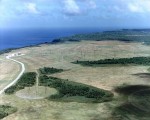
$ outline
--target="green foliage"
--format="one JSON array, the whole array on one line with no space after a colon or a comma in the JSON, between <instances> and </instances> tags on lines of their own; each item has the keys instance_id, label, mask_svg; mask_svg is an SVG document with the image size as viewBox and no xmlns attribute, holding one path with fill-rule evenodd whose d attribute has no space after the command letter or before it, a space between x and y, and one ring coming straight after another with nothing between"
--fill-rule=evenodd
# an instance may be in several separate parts
<instances>
[{"instance_id":1,"label":"green foliage","mask_svg":"<svg viewBox=\"0 0 150 120\"><path fill-rule=\"evenodd\" d=\"M51 67L53 68L47 67L43 67L45 68L40 68L39 70L41 74L50 74L59 73L63 71L63 69L59 69L55 68Z\"/></svg>"},{"instance_id":2,"label":"green foliage","mask_svg":"<svg viewBox=\"0 0 150 120\"><path fill-rule=\"evenodd\" d=\"M17 111L17 108L6 105L0 105L0 119L1 119Z\"/></svg>"},{"instance_id":3,"label":"green foliage","mask_svg":"<svg viewBox=\"0 0 150 120\"><path fill-rule=\"evenodd\" d=\"M36 73L34 72L27 72L29 73L24 73L21 77L17 82L16 84L12 86L5 90L5 93L8 94L12 94L21 89L24 89L24 87L30 87L34 85L36 81Z\"/></svg>"},{"instance_id":4,"label":"green foliage","mask_svg":"<svg viewBox=\"0 0 150 120\"><path fill-rule=\"evenodd\" d=\"M58 78L53 77L49 77L45 75L41 76L40 75L39 81L40 79L40 85L43 86L47 86L52 87L58 90L59 92L59 94L54 95L49 98L52 99L56 99L64 97L81 96L83 96L87 98L92 98L96 101L93 102L99 102L108 101L112 99L113 95L111 92L105 90L99 89L95 87L83 84L70 81Z\"/></svg>"},{"instance_id":5,"label":"green foliage","mask_svg":"<svg viewBox=\"0 0 150 120\"><path fill-rule=\"evenodd\" d=\"M94 61L79 61L77 60L76 62L72 62L72 63L79 64L86 66L95 66L99 65L114 64L119 64L124 65L131 64L146 65L150 65L150 57L134 57L132 58L123 58L113 59L115 58L111 59L107 59Z\"/></svg>"}]
</instances>

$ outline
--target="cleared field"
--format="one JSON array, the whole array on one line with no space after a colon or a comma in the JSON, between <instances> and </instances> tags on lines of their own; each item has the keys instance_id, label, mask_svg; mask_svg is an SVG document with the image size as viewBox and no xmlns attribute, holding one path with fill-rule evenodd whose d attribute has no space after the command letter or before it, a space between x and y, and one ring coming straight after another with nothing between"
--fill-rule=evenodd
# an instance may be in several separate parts
<instances>
[{"instance_id":1,"label":"cleared field","mask_svg":"<svg viewBox=\"0 0 150 120\"><path fill-rule=\"evenodd\" d=\"M17 92L16 91L16 96L18 96L18 97L31 100L33 99L37 100L35 99L42 99L50 96L51 95L58 93L57 92L57 90L53 88L44 87L40 86L35 86L33 87L27 87L24 89Z\"/></svg>"},{"instance_id":2,"label":"cleared field","mask_svg":"<svg viewBox=\"0 0 150 120\"><path fill-rule=\"evenodd\" d=\"M1 60L0 61L0 89L1 89L5 86L11 82L11 80L13 80L18 74L20 70L20 66L16 63L10 60L3 59Z\"/></svg>"},{"instance_id":3,"label":"cleared field","mask_svg":"<svg viewBox=\"0 0 150 120\"><path fill-rule=\"evenodd\" d=\"M51 75L54 77L56 77L86 84L91 85L96 87L114 92L115 94L114 100L109 102L96 104L83 103L71 102L68 103L64 102L58 102L50 101L46 99L34 100L21 99L15 95L4 95L0 97L0 104L10 104L18 108L18 111L15 113L3 119L6 120L29 120L63 120L115 120L117 119L112 117L112 113L113 109L119 105L124 102L122 98L119 97L118 93L115 93L114 87L124 84L134 85L139 84L146 85L150 85L148 78L140 77L137 73L148 73L147 68L148 70L149 66L118 66L96 67L85 67L78 65L70 63L76 60L95 60L109 58L120 58L142 56L150 56L150 47L143 45L139 43L128 43L116 41L83 41L79 42L48 45L41 45L41 47L36 47L24 48L19 50L11 51L13 52L18 51L25 54L24 56L13 58L24 63L26 68L26 72L36 72L37 69L44 67L52 67L65 70L64 72ZM11 70L10 75L16 75L19 70L19 66L15 63L9 63L9 70ZM6 74L2 73L3 77L2 80L7 77L14 78ZM9 62L6 61L1 62L4 64L1 69ZM130 116L128 117L134 118L134 116ZM146 117L145 120L149 120ZM17 72L14 71L17 70Z\"/></svg>"}]
</instances>

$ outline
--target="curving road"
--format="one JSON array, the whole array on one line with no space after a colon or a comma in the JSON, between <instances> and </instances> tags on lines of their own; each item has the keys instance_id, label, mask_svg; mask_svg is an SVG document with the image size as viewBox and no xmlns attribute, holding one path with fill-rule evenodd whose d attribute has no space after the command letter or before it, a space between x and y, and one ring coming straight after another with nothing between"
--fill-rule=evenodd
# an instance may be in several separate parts
<instances>
[{"instance_id":1,"label":"curving road","mask_svg":"<svg viewBox=\"0 0 150 120\"><path fill-rule=\"evenodd\" d=\"M6 86L6 87L1 90L0 91L0 95L8 88L16 83L20 77L21 77L25 70L25 65L21 62L11 58L10 57L6 57L6 59L8 59L20 64L21 66L21 71L17 77L15 77L17 78L12 81L14 82L12 82Z\"/></svg>"}]
</instances>

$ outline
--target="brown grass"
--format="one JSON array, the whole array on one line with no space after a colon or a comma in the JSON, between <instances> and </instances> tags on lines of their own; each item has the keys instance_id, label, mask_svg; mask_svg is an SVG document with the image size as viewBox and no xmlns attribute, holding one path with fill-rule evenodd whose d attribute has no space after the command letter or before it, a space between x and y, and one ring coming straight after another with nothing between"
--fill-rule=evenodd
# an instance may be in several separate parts
<instances>
[{"instance_id":1,"label":"brown grass","mask_svg":"<svg viewBox=\"0 0 150 120\"><path fill-rule=\"evenodd\" d=\"M80 42L72 43L68 43L53 45L41 45L41 47L24 48L20 50L15 50L27 54L24 56L14 58L25 63L26 71L35 71L39 68L45 66L66 69L64 72L53 75L53 76L68 79L73 81L95 86L103 89L112 90L116 86L122 85L124 83L133 84L131 85L138 84L150 84L148 81L132 74L143 73L147 73L148 66L119 66L97 67L85 67L69 63L76 60L95 60L107 58L112 58L142 56L150 56L150 47L142 45L139 43L127 43L116 41L84 41ZM98 104L74 103L65 103L50 101L45 100L47 99L39 100L28 100L19 98L14 95L7 96L3 95L0 99L0 103L9 103L14 106L18 107L18 112L5 118L4 120L26 120L30 119L35 120L92 120L106 120L111 117L111 109L116 106L120 103L115 96L115 100L111 102ZM16 63L10 63L8 68L12 72L6 73L4 71L2 75L4 79L8 77L12 78L7 74L16 75L15 70L20 70L16 67ZM4 66L9 62L5 60L1 69L4 69Z\"/></svg>"},{"instance_id":2,"label":"brown grass","mask_svg":"<svg viewBox=\"0 0 150 120\"><path fill-rule=\"evenodd\" d=\"M1 89L5 86L11 82L11 80L12 80L16 77L19 72L20 68L18 64L12 61L2 59L4 60L2 61L0 61L0 89Z\"/></svg>"}]
</instances>

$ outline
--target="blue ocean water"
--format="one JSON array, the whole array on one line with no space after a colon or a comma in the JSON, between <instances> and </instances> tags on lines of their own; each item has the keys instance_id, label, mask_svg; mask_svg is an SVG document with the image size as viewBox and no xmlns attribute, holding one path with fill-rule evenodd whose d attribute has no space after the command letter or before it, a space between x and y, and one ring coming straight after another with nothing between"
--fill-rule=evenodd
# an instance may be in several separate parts
<instances>
[{"instance_id":1,"label":"blue ocean water","mask_svg":"<svg viewBox=\"0 0 150 120\"><path fill-rule=\"evenodd\" d=\"M83 29L85 28L68 29L58 29L54 28L56 29L0 29L0 50L11 48L17 48L31 45L35 45L41 43L47 42L51 42L53 39L61 37L73 35L73 34L84 33L99 32L103 30L97 28Z\"/></svg>"}]
</instances>

